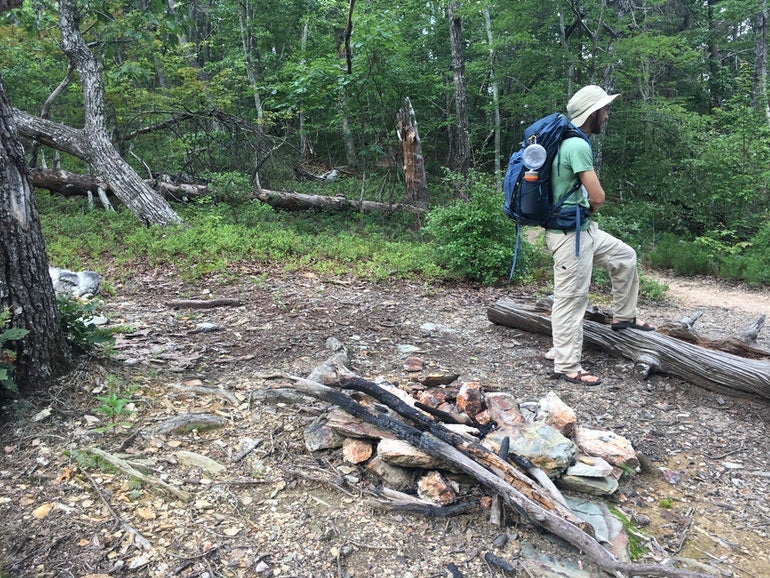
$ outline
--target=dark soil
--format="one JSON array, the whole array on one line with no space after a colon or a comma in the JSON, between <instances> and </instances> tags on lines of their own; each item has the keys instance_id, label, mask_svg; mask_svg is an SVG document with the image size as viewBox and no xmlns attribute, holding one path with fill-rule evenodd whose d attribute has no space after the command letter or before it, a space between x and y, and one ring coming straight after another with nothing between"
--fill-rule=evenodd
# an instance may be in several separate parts
<instances>
[{"instance_id":1,"label":"dark soil","mask_svg":"<svg viewBox=\"0 0 770 578\"><path fill-rule=\"evenodd\" d=\"M546 553L591 572L590 561L509 512L506 528L494 527L480 511L442 520L374 508L371 495L378 482L364 468L343 463L339 449L310 454L303 443L303 431L327 406L321 402L257 402L255 393L288 381L275 378L282 373L304 376L331 355L326 343L332 336L347 345L357 374L403 384L414 377L403 368L406 357L416 354L427 363L423 373L456 373L461 381L479 381L488 389L510 391L523 402L536 401L552 390L575 410L582 425L623 434L654 467L624 480L610 502L643 526L639 532L650 549L642 561L653 563L675 558L689 559L692 568L718 575L747 577L770 576L768 404L712 393L666 375L654 375L642 383L633 378L632 362L594 350L585 351L585 367L604 377L600 387L585 388L550 379L551 365L542 355L551 347L546 337L490 324L485 309L502 296L532 300L533 294L515 289L433 286L398 281L385 285L323 280L314 276L240 269L229 279L188 286L173 272L148 271L123 284L114 282L101 310L112 326L123 326L113 357L88 361L46 394L6 405L0 418L0 567L6 576L161 576L444 577L451 563L465 576L503 576L483 558L488 551L514 564L520 559ZM751 311L753 293L743 291L735 302L675 298L665 305L642 304L641 318L654 324L704 311L698 328L713 338L744 328L768 308ZM150 476L192 495L189 504L90 457L89 447L123 457ZM225 419L222 427L165 435L155 433L155 427L172 416L205 412ZM171 299L204 299L213 297L240 298L242 306L209 309L171 308ZM227 467L215 474L187 464L182 452L196 452ZM109 395L129 402L112 421L98 408ZM249 439L261 441L244 459L233 460ZM467 483L461 492L476 497L485 492ZM756 346L770 350L770 339L762 335Z\"/></svg>"}]
</instances>

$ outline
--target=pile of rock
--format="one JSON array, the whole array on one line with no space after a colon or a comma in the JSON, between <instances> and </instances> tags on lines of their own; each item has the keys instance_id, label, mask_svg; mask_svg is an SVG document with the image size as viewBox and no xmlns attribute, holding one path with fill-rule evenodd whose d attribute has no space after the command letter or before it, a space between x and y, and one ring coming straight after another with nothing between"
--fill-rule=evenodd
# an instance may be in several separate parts
<instances>
[{"instance_id":1,"label":"pile of rock","mask_svg":"<svg viewBox=\"0 0 770 578\"><path fill-rule=\"evenodd\" d=\"M612 432L585 428L578 423L575 412L552 391L537 402L521 402L507 392L485 392L479 382L465 382L458 386L410 387L406 391L380 379L378 385L396 395L406 403L434 416L443 416L445 425L456 432L473 437L498 455L506 445L508 459L529 465L529 469L541 471L561 489L594 495L612 495L618 488L618 480L625 471L638 471L639 461L630 441ZM414 493L439 505L448 505L456 501L458 486L442 473L447 470L446 463L421 451L398 439L393 439L393 434L358 420L336 407L332 407L304 431L306 447L311 451L342 448L344 460L352 464L362 464L381 479L384 486L403 492Z\"/></svg>"}]
</instances>

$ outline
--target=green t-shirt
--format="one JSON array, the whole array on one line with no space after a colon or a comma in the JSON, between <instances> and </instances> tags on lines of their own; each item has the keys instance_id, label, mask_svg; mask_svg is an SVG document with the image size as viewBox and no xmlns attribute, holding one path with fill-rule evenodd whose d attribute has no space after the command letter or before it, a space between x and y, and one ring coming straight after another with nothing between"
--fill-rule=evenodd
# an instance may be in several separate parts
<instances>
[{"instance_id":1,"label":"green t-shirt","mask_svg":"<svg viewBox=\"0 0 770 578\"><path fill-rule=\"evenodd\" d=\"M554 199L559 199L571 191L576 183L578 173L586 171L594 170L593 155L590 144L584 139L580 137L572 137L564 140L561 145L559 153L555 156L552 166L551 175L551 186ZM573 206L577 203L585 207L590 207L585 189L574 194L564 202L564 206Z\"/></svg>"}]
</instances>

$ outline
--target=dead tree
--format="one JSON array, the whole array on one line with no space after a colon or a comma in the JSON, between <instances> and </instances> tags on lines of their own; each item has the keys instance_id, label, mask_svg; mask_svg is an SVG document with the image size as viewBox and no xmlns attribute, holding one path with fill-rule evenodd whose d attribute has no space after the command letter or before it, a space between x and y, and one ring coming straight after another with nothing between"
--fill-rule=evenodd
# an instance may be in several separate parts
<instances>
[{"instance_id":1,"label":"dead tree","mask_svg":"<svg viewBox=\"0 0 770 578\"><path fill-rule=\"evenodd\" d=\"M404 161L403 166L406 183L405 203L425 208L429 205L430 199L420 141L415 114L410 99L406 97L402 108L397 113L397 133L400 141Z\"/></svg>"},{"instance_id":2,"label":"dead tree","mask_svg":"<svg viewBox=\"0 0 770 578\"><path fill-rule=\"evenodd\" d=\"M58 317L55 295L51 278L48 272L48 261L38 213L15 124L12 110L0 76L0 313L9 312L8 327L0 322L0 336L9 328L27 330L22 339L4 341L0 358L0 367L12 366L16 372L12 377L17 386L43 388L51 384L54 378L66 370L69 362L69 354ZM14 8L18 2L0 2L0 12Z\"/></svg>"},{"instance_id":3,"label":"dead tree","mask_svg":"<svg viewBox=\"0 0 770 578\"><path fill-rule=\"evenodd\" d=\"M742 357L729 353L707 349L657 332L646 332L634 330L612 331L611 326L584 319L583 328L586 342L598 348L634 361L636 375L643 380L654 371L672 375L716 393L766 400L770 400L770 362ZM543 309L502 298L488 308L488 319L494 323L545 335L551 335L551 322Z\"/></svg>"},{"instance_id":4,"label":"dead tree","mask_svg":"<svg viewBox=\"0 0 770 578\"><path fill-rule=\"evenodd\" d=\"M139 220L144 223L162 225L180 224L182 221L165 199L148 186L120 155L109 139L104 116L104 90L99 63L88 48L79 30L76 0L61 0L59 4L59 22L62 48L78 72L82 86L85 112L83 129L75 129L14 110L14 115L20 135L86 160Z\"/></svg>"},{"instance_id":5,"label":"dead tree","mask_svg":"<svg viewBox=\"0 0 770 578\"><path fill-rule=\"evenodd\" d=\"M411 205L382 203L371 201L361 201L349 199L342 197L331 197L319 195L312 195L293 192L275 191L260 189L253 193L254 198L273 207L288 210L328 209L337 211L392 212L405 211L417 215L425 214L425 209Z\"/></svg>"}]
</instances>

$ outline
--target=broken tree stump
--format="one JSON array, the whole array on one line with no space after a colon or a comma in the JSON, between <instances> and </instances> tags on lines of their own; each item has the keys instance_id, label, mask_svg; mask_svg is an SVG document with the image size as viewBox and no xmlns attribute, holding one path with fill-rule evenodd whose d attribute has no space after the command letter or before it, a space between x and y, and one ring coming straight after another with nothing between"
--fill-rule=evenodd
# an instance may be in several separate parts
<instances>
[{"instance_id":1,"label":"broken tree stump","mask_svg":"<svg viewBox=\"0 0 770 578\"><path fill-rule=\"evenodd\" d=\"M749 359L725 352L711 350L656 332L646 332L630 329L614 332L610 326L587 320L583 320L584 339L587 343L610 353L631 359L635 364L635 372L639 378L644 379L654 372L669 374L716 393L766 400L770 400L770 362ZM543 315L544 311L531 305L519 303L508 299L501 299L488 308L488 319L493 323L540 334L551 335L551 322L549 317Z\"/></svg>"}]
</instances>

